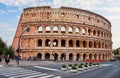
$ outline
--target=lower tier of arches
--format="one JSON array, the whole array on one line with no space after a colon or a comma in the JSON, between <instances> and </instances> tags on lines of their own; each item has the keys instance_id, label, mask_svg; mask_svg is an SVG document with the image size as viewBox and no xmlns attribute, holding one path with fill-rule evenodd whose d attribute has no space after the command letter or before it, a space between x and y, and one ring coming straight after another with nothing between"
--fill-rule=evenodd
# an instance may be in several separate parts
<instances>
[{"instance_id":1,"label":"lower tier of arches","mask_svg":"<svg viewBox=\"0 0 120 78\"><path fill-rule=\"evenodd\" d=\"M92 53L92 51L88 52L74 51L75 50L71 51L72 50L68 51L63 51L57 50L59 51L49 50L43 50L41 51L24 51L20 53L22 54L20 54L22 59L30 59L28 58L39 60L47 60L62 61L106 61L110 60L112 56L110 51L96 52L93 51Z\"/></svg>"}]
</instances>

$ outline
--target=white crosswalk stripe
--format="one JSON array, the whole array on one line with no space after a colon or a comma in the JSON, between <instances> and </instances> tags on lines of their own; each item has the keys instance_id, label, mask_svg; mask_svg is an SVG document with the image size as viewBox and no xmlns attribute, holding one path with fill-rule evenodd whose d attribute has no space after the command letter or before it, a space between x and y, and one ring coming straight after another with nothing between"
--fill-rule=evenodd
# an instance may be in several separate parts
<instances>
[{"instance_id":1,"label":"white crosswalk stripe","mask_svg":"<svg viewBox=\"0 0 120 78\"><path fill-rule=\"evenodd\" d=\"M39 72L35 71L22 68L18 67L3 67L1 68L0 69L0 75L2 75L8 78L63 78L61 76L57 76L46 73Z\"/></svg>"}]
</instances>

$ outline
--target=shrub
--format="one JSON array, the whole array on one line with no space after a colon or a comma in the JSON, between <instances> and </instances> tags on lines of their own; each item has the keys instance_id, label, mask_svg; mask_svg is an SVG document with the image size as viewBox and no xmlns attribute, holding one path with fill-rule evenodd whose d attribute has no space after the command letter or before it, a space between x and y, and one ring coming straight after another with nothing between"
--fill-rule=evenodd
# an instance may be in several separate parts
<instances>
[{"instance_id":1,"label":"shrub","mask_svg":"<svg viewBox=\"0 0 120 78\"><path fill-rule=\"evenodd\" d=\"M66 68L66 65L62 65L62 68Z\"/></svg>"},{"instance_id":2,"label":"shrub","mask_svg":"<svg viewBox=\"0 0 120 78\"><path fill-rule=\"evenodd\" d=\"M81 64L77 67L79 68L83 68Z\"/></svg>"},{"instance_id":3,"label":"shrub","mask_svg":"<svg viewBox=\"0 0 120 78\"><path fill-rule=\"evenodd\" d=\"M78 66L78 64L74 64L74 66Z\"/></svg>"},{"instance_id":4,"label":"shrub","mask_svg":"<svg viewBox=\"0 0 120 78\"><path fill-rule=\"evenodd\" d=\"M72 67L72 64L69 64L69 67Z\"/></svg>"},{"instance_id":5,"label":"shrub","mask_svg":"<svg viewBox=\"0 0 120 78\"><path fill-rule=\"evenodd\" d=\"M73 65L72 68L73 70L77 69L75 65Z\"/></svg>"}]
</instances>

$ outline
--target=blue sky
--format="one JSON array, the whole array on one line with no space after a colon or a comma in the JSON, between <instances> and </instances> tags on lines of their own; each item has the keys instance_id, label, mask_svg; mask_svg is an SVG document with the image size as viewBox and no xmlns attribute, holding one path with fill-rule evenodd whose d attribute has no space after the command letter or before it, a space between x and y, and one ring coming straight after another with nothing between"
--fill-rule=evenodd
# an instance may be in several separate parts
<instances>
[{"instance_id":1,"label":"blue sky","mask_svg":"<svg viewBox=\"0 0 120 78\"><path fill-rule=\"evenodd\" d=\"M19 18L21 14L22 13L24 8L28 7L37 6L50 6L54 8L59 8L57 7L64 6L78 8L88 10L99 14L103 16L109 20L111 22L112 26L112 34L113 48L117 48L120 47L120 0L0 0L0 37L2 37L2 38L8 45L12 44L12 40L13 40L15 32L16 32L16 29L18 25Z\"/></svg>"}]
</instances>

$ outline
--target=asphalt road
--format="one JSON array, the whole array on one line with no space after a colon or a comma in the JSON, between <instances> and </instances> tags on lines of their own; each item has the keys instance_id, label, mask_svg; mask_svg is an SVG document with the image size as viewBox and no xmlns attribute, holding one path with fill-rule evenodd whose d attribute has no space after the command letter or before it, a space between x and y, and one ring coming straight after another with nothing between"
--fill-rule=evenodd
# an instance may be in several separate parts
<instances>
[{"instance_id":1,"label":"asphalt road","mask_svg":"<svg viewBox=\"0 0 120 78\"><path fill-rule=\"evenodd\" d=\"M101 64L102 66L95 69L84 71L80 72L79 70L77 73L71 73L71 72L67 70L68 71L61 71L61 64L54 63L54 64L42 66L26 66L20 67L18 68L23 68L19 70L23 70L24 69L25 71L32 72L27 70L30 70L38 72L42 72L43 74L47 73L51 75L59 76L61 76L57 78L120 78L120 62L114 62L110 63L108 62L106 63ZM6 77L0 73L0 78L8 78ZM1 67L0 70L1 72ZM34 78L36 78L35 76ZM52 78L51 76L50 78ZM8 69L9 71L9 68Z\"/></svg>"}]
</instances>

